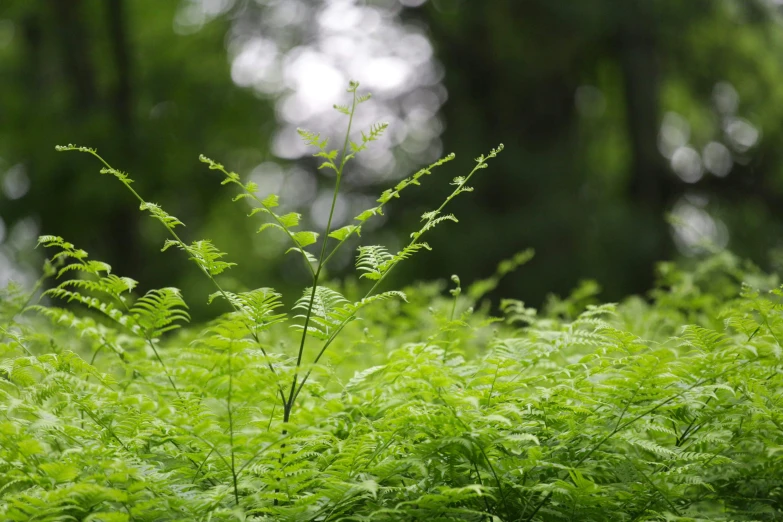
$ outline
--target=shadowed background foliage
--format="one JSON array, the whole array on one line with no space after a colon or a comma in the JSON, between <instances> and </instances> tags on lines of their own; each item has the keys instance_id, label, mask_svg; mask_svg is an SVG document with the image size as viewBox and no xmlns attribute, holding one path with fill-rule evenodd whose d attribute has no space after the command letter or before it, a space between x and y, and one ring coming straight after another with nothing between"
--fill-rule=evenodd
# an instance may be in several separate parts
<instances>
[{"instance_id":1,"label":"shadowed background foliage","mask_svg":"<svg viewBox=\"0 0 783 522\"><path fill-rule=\"evenodd\" d=\"M389 120L392 132L368 159L347 172L348 192L338 203L338 227L371 203L374 195L440 154L455 151L458 159L389 211L387 222L362 240L402 242L424 211L441 201L449 178L466 173L475 157L501 142L507 147L470 196L455 203L454 212L462 221L456 234L444 226L429 238L434 251L419 255L396 275L403 280L443 278L457 272L465 283L490 274L498 261L531 246L538 252L534 260L496 293L539 304L549 292L566 293L582 279L597 279L609 301L650 287L656 262L678 256L698 256L706 248L729 248L768 268L777 268L783 220L783 29L778 2L771 0L585 0L495 0L486 3L463 0L177 0L54 0L35 2L6 0L0 4L0 281L34 278L42 253L31 250L38 233L60 234L149 288L175 284L197 308L209 290L196 271L175 254L158 252L164 238L155 223L142 216L119 184L101 175L87 156L55 154L54 144L76 143L95 147L114 167L131 173L140 192L186 222L185 240L210 238L238 264L224 283L229 287L288 286L303 279L296 260L282 256L283 238L254 233L259 223L246 219L216 175L197 161L200 152L257 181L263 191L275 190L316 229L323 228L329 180L291 135L297 126L338 135L346 124L329 111L332 103L342 103L346 81L353 77L376 96L360 123ZM348 274L351 258L341 260Z\"/></svg>"}]
</instances>

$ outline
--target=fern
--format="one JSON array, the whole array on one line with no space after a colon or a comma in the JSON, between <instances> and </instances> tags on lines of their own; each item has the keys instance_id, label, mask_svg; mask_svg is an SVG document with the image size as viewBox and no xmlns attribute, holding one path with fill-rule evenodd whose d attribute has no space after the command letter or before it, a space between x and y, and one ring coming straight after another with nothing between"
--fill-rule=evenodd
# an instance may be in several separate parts
<instances>
[{"instance_id":1,"label":"fern","mask_svg":"<svg viewBox=\"0 0 783 522\"><path fill-rule=\"evenodd\" d=\"M296 303L292 309L297 310L302 310L306 313L293 316L304 320L309 316L311 325L307 333L323 340L328 339L331 333L341 325L349 317L342 313L349 302L337 291L324 287L318 287L314 289L305 289L304 294ZM304 325L294 325L295 329L304 330Z\"/></svg>"},{"instance_id":2,"label":"fern","mask_svg":"<svg viewBox=\"0 0 783 522\"><path fill-rule=\"evenodd\" d=\"M294 245L286 252L297 251L301 254L312 277L312 284L293 308L304 313L294 316L302 322L294 326L301 334L293 377L288 393L283 395L283 415L285 423L289 420L295 401L309 377L310 369L300 382L299 369L302 365L308 335L324 343L311 364L317 364L338 333L355 318L355 314L375 292L375 285L361 302L353 305L319 284L323 270L336 252L353 234L360 235L362 223L372 215L381 214L383 205L409 185L418 185L421 177L430 173L432 169L452 159L451 155L418 172L413 176L399 183L393 191L384 193L379 200L378 206L357 216L358 225L348 225L336 230L331 230L335 206L346 164L367 148L371 142L377 141L388 127L384 123L373 125L367 133L361 132L361 142L351 141L351 130L357 106L370 98L358 95L358 82L351 82L347 90L353 99L350 105L335 105L336 110L349 118L342 150L328 148L328 140L313 132L300 129L299 134L306 144L317 149L313 156L322 161L319 167L333 170L336 175L334 194L319 256L304 249L318 242L319 234L309 231L295 231L301 220L299 213L277 214L273 209L279 205L279 197L272 193L262 199L255 194L256 186L252 183L243 183L239 174L226 170L223 165L203 156L199 159L213 169L224 173L223 184L233 184L242 189L234 201L251 199L257 206L250 213L250 217L263 212L273 219L261 225L258 232L273 229L282 230ZM425 243L414 242L395 255L390 254L381 247L360 247L359 269L365 271L363 275L380 283L386 273L396 264L410 257L415 251L430 247ZM452 215L428 220L423 229L416 234L416 238L444 220L457 221ZM330 238L338 242L328 254L327 245ZM467 189L461 185L454 195ZM178 240L170 243L182 245ZM209 267L204 267L205 271L211 273Z\"/></svg>"},{"instance_id":3,"label":"fern","mask_svg":"<svg viewBox=\"0 0 783 522\"><path fill-rule=\"evenodd\" d=\"M186 310L187 306L183 300L178 289L174 288L165 288L149 291L143 296L136 300L130 309L130 313L134 316L136 324L140 327L144 335L149 338L159 338L166 332L176 329L182 326L177 321L188 322L190 318Z\"/></svg>"},{"instance_id":4,"label":"fern","mask_svg":"<svg viewBox=\"0 0 783 522\"><path fill-rule=\"evenodd\" d=\"M183 294L172 287L140 292L139 285L58 236L41 236L39 243L53 252L40 281L31 290L12 285L0 292L0 519L13 521L280 520L302 521L371 520L549 521L564 520L777 520L783 518L783 379L780 369L783 358L783 290L776 279L726 253L712 255L691 269L664 262L650 297L601 304L596 284L585 282L566 298L551 298L541 311L516 300L503 300L497 318L480 300L533 254L525 251L500 264L490 277L468 286L454 275L447 295L442 284L422 284L401 291L380 289L398 264L429 248L422 237L455 218L444 208L457 196L471 191L476 175L501 149L479 157L471 173L454 179L451 193L440 206L426 213L407 244L396 252L380 245L359 246L356 267L361 283L325 284L325 272L334 253L360 234L364 223L451 156L398 183L350 224L315 236L298 213L280 212L278 195L256 195L257 187L212 160L201 159L235 189L263 230L282 232L312 278L289 311L281 294L269 287L230 292L221 287L228 256L207 240L183 241L181 221L140 197L128 175L107 165L93 148L67 146L100 159L102 173L114 176L169 233L165 248L181 249L215 288L208 301L225 300L229 309L205 324L192 328ZM337 195L347 162L376 142L386 127L377 125L354 137L351 128L356 107L367 99L349 84L350 103L335 108L349 120L343 146L334 150L318 133L300 132L321 167L334 170Z\"/></svg>"},{"instance_id":5,"label":"fern","mask_svg":"<svg viewBox=\"0 0 783 522\"><path fill-rule=\"evenodd\" d=\"M395 256L390 253L384 246L378 245L373 245L369 246L362 246L358 247L359 254L357 258L356 266L359 271L366 272L360 275L369 279L377 280L381 278L383 274L382 270Z\"/></svg>"},{"instance_id":6,"label":"fern","mask_svg":"<svg viewBox=\"0 0 783 522\"><path fill-rule=\"evenodd\" d=\"M167 240L162 250L164 251L170 247L175 246L184 251L190 256L189 259L195 262L203 271L211 276L218 275L227 269L237 264L226 262L221 260L226 254L217 249L210 240L203 240L195 241L187 245L178 240Z\"/></svg>"}]
</instances>

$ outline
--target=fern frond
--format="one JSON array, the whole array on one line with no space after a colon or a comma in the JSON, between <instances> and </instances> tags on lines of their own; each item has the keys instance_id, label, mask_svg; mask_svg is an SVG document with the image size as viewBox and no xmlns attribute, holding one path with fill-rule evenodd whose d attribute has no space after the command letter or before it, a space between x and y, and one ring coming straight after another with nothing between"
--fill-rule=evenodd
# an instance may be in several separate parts
<instances>
[{"instance_id":1,"label":"fern frond","mask_svg":"<svg viewBox=\"0 0 783 522\"><path fill-rule=\"evenodd\" d=\"M368 133L366 135L363 131L361 134L362 139L360 144L352 141L349 142L351 153L346 156L346 161L352 159L359 153L367 149L370 143L370 142L377 141L383 134L388 127L388 123L383 122L372 125Z\"/></svg>"},{"instance_id":2,"label":"fern frond","mask_svg":"<svg viewBox=\"0 0 783 522\"><path fill-rule=\"evenodd\" d=\"M452 214L437 216L437 212L431 212L422 216L422 219L427 221L419 231L411 233L410 237L413 239L418 239L423 234L437 226L439 224L448 221L458 223L457 218Z\"/></svg>"},{"instance_id":3,"label":"fern frond","mask_svg":"<svg viewBox=\"0 0 783 522\"><path fill-rule=\"evenodd\" d=\"M272 210L279 205L279 197L275 194L269 194L261 200L256 194L258 188L253 182L242 183L239 175L233 172L228 171L220 164L202 155L199 158L212 169L221 171L226 177L221 184L233 183L237 185L244 191L232 199L236 201L249 198L260 205L252 209L248 216L251 217L259 213L265 213L272 217L273 222L263 223L256 232L260 233L270 228L281 230L287 235L294 246L303 256L306 266L313 276L315 273L308 252L303 248L317 242L318 233L307 231L296 232L292 230L300 224L301 214L293 212L283 215L279 215ZM320 152L315 156L323 156L333 163L331 153ZM318 140L319 136L305 131L304 135L309 139ZM326 147L326 139L322 144Z\"/></svg>"},{"instance_id":4,"label":"fern frond","mask_svg":"<svg viewBox=\"0 0 783 522\"><path fill-rule=\"evenodd\" d=\"M217 249L210 240L200 240L192 242L191 245L187 245L178 240L167 240L164 245L162 252L173 246L175 246L189 255L189 259L193 261L210 275L218 275L227 269L236 265L236 263L221 261L221 258L228 254Z\"/></svg>"},{"instance_id":5,"label":"fern frond","mask_svg":"<svg viewBox=\"0 0 783 522\"><path fill-rule=\"evenodd\" d=\"M412 242L403 249L386 261L382 265L378 267L378 271L382 274L390 270L393 266L402 261L408 259L417 252L423 250L432 250L428 243L422 242L420 243Z\"/></svg>"},{"instance_id":6,"label":"fern frond","mask_svg":"<svg viewBox=\"0 0 783 522\"><path fill-rule=\"evenodd\" d=\"M130 312L146 337L154 339L159 338L163 333L176 329L182 325L177 322L189 322L190 317L187 311L187 306L182 298L179 290L172 287L151 290L136 301L131 308Z\"/></svg>"},{"instance_id":7,"label":"fern frond","mask_svg":"<svg viewBox=\"0 0 783 522\"><path fill-rule=\"evenodd\" d=\"M350 116L350 108L346 105L340 105L337 104L333 105L333 108L342 114L347 115L345 116Z\"/></svg>"},{"instance_id":8,"label":"fern frond","mask_svg":"<svg viewBox=\"0 0 783 522\"><path fill-rule=\"evenodd\" d=\"M328 143L328 139L324 138L323 141L320 137L320 133L316 133L303 129L297 129L297 132L302 140L308 145L313 146L321 150L325 150Z\"/></svg>"},{"instance_id":9,"label":"fern frond","mask_svg":"<svg viewBox=\"0 0 783 522\"><path fill-rule=\"evenodd\" d=\"M344 241L351 235L355 232L360 236L360 227L353 225L348 225L333 231L329 235L329 237L336 239L339 241Z\"/></svg>"},{"instance_id":10,"label":"fern frond","mask_svg":"<svg viewBox=\"0 0 783 522\"><path fill-rule=\"evenodd\" d=\"M365 272L360 276L375 280L380 279L383 274L382 270L395 256L388 252L385 246L377 245L371 245L369 246L359 246L356 266L358 270Z\"/></svg>"},{"instance_id":11,"label":"fern frond","mask_svg":"<svg viewBox=\"0 0 783 522\"><path fill-rule=\"evenodd\" d=\"M76 301L94 310L99 311L120 324L127 325L132 328L133 324L123 312L119 310L111 303L107 303L96 297L92 297L76 292L70 291L60 287L47 290L43 295L54 297L71 302Z\"/></svg>"},{"instance_id":12,"label":"fern frond","mask_svg":"<svg viewBox=\"0 0 783 522\"><path fill-rule=\"evenodd\" d=\"M97 293L102 293L119 301L124 303L125 299L122 293L129 293L136 287L137 282L129 278L114 276L116 275L108 275L97 280L87 279L73 279L64 281L59 287L62 288L72 287Z\"/></svg>"},{"instance_id":13,"label":"fern frond","mask_svg":"<svg viewBox=\"0 0 783 522\"><path fill-rule=\"evenodd\" d=\"M320 286L315 289L314 295L311 288L304 289L303 295L294 305L293 310L301 310L306 312L293 317L303 319L309 316L312 326L308 326L307 333L323 340L327 339L334 330L341 326L342 322L347 318L345 307L351 303L340 293L327 287ZM292 327L300 331L305 327L302 325L293 325ZM311 303L311 295L314 296Z\"/></svg>"},{"instance_id":14,"label":"fern frond","mask_svg":"<svg viewBox=\"0 0 783 522\"><path fill-rule=\"evenodd\" d=\"M270 288L260 288L255 290L238 294L226 291L213 293L209 299L210 304L217 297L227 298L246 322L250 331L256 334L271 327L275 324L285 321L286 313L275 313L277 309L283 306L281 301L282 295Z\"/></svg>"},{"instance_id":15,"label":"fern frond","mask_svg":"<svg viewBox=\"0 0 783 522\"><path fill-rule=\"evenodd\" d=\"M402 191L409 186L414 185L420 185L420 180L423 176L431 174L433 169L453 160L456 156L452 153L447 155L426 167L419 170L414 175L399 182L397 184L393 189L389 189L383 192L377 200L382 206L395 198L399 198ZM366 221L357 217L356 219L360 221Z\"/></svg>"},{"instance_id":16,"label":"fern frond","mask_svg":"<svg viewBox=\"0 0 783 522\"><path fill-rule=\"evenodd\" d=\"M146 202L142 202L139 208L140 210L149 212L151 216L163 224L168 229L172 230L177 226L184 226L184 224L177 218L169 214L158 205L154 203Z\"/></svg>"},{"instance_id":17,"label":"fern frond","mask_svg":"<svg viewBox=\"0 0 783 522\"><path fill-rule=\"evenodd\" d=\"M134 180L130 178L128 174L119 170L115 169L111 167L102 168L99 172L102 174L109 174L113 176L125 185L129 187L134 181Z\"/></svg>"}]
</instances>

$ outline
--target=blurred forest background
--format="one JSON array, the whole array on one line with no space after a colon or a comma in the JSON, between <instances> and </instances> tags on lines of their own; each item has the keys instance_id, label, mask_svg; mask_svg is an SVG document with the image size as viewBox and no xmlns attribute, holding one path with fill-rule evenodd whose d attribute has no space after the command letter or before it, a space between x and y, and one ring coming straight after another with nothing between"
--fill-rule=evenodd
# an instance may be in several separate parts
<instances>
[{"instance_id":1,"label":"blurred forest background","mask_svg":"<svg viewBox=\"0 0 783 522\"><path fill-rule=\"evenodd\" d=\"M457 152L457 159L390 208L385 222L361 240L400 245L424 211L441 202L451 178L466 173L475 157L503 141L507 149L476 182L476 193L458 200L452 209L462 223L443 226L428 239L435 251L420 254L396 275L399 280L445 278L456 272L465 282L491 274L498 261L528 247L536 248L536 259L506 282L497 296L516 297L538 306L549 292L565 294L582 279L597 279L609 301L650 287L656 261L702 254L705 242L732 250L768 268L776 268L783 243L783 30L779 0L133 0L0 0L0 281L34 278L44 253L32 249L39 233L61 235L149 288L178 284L190 302L198 305L210 287L180 254L159 252L165 233L142 213L117 181L99 175L97 163L85 155L55 153L55 143L94 146L114 167L129 172L141 193L187 223L184 240L210 238L240 266L230 271L228 286L274 286L281 289L306 281L296 258L279 257L286 244L272 233L254 234L259 222L247 219L217 175L197 161L201 152L258 183L262 192L278 191L285 204L303 213L313 229L324 229L332 182L294 135L298 126L339 136L346 124L330 106L344 102L347 79L357 79L375 98L361 108L359 125L388 120L391 132L347 172L348 191L337 204L338 227L369 205L381 190L444 153ZM348 274L353 261L346 248L340 262Z\"/></svg>"}]
</instances>

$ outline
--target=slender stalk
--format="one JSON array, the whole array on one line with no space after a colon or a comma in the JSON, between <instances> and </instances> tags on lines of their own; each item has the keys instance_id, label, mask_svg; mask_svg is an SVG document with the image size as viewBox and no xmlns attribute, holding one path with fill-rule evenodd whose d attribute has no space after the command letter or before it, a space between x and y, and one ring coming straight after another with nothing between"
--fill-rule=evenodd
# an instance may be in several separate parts
<instances>
[{"instance_id":1,"label":"slender stalk","mask_svg":"<svg viewBox=\"0 0 783 522\"><path fill-rule=\"evenodd\" d=\"M193 478L193 483L195 483L196 478L197 478L201 471L201 470L206 463L209 459L214 451L214 449L211 449L210 451L201 463L197 465L197 468ZM195 461L190 461L194 463L195 465Z\"/></svg>"},{"instance_id":2,"label":"slender stalk","mask_svg":"<svg viewBox=\"0 0 783 522\"><path fill-rule=\"evenodd\" d=\"M88 408L81 402L77 402L78 405L81 406L83 412L84 412L99 426L106 430L120 445L124 450L130 452L128 448L111 427L101 422L97 415L93 411Z\"/></svg>"},{"instance_id":3,"label":"slender stalk","mask_svg":"<svg viewBox=\"0 0 783 522\"><path fill-rule=\"evenodd\" d=\"M239 499L237 483L237 477L235 461L234 438L234 430L232 409L231 400L232 402L233 382L232 355L233 341L229 342L228 355L228 369L229 381L227 401L227 410L229 422L229 427L231 470L233 481L233 487L236 504L239 505Z\"/></svg>"},{"instance_id":4,"label":"slender stalk","mask_svg":"<svg viewBox=\"0 0 783 522\"><path fill-rule=\"evenodd\" d=\"M283 414L283 423L282 436L286 437L288 433L287 426L290 420L295 400L298 395L297 389L298 375L302 360L317 287L324 264L325 254L337 199L339 192L342 176L347 159L347 148L350 141L350 134L357 102L356 89L355 85L352 90L353 97L341 157L340 166L336 169L336 178L330 210L316 269L312 276L311 291L298 351L295 369L287 399L282 396ZM282 465L285 444L283 444L279 461ZM278 505L278 500L274 499L274 505Z\"/></svg>"},{"instance_id":5,"label":"slender stalk","mask_svg":"<svg viewBox=\"0 0 783 522\"><path fill-rule=\"evenodd\" d=\"M458 276L453 275L451 279L457 283L457 289L452 290L453 296L453 300L449 318L449 322L453 324L459 297L461 293L461 287ZM442 358L442 360L445 364L448 354L450 345L452 342L452 331L450 327L447 333Z\"/></svg>"},{"instance_id":6,"label":"slender stalk","mask_svg":"<svg viewBox=\"0 0 783 522\"><path fill-rule=\"evenodd\" d=\"M494 387L496 383L499 372L500 367L500 363L498 363L496 367L496 369L487 398L486 408L488 409L490 407L491 403L491 399L494 392Z\"/></svg>"},{"instance_id":7,"label":"slender stalk","mask_svg":"<svg viewBox=\"0 0 783 522\"><path fill-rule=\"evenodd\" d=\"M644 471L636 466L634 462L629 459L627 455L623 455L627 462L629 462L633 467L645 480L655 491L668 505L677 516L682 516L678 509L674 506L666 495L655 484L648 476Z\"/></svg>"},{"instance_id":8,"label":"slender stalk","mask_svg":"<svg viewBox=\"0 0 783 522\"><path fill-rule=\"evenodd\" d=\"M237 471L237 475L239 475L249 466L261 455L272 447L277 443L281 443L281 448L285 443L284 441L300 432L302 430L298 430L287 434L283 438L279 439L272 443L267 446L261 448L248 459Z\"/></svg>"},{"instance_id":9,"label":"slender stalk","mask_svg":"<svg viewBox=\"0 0 783 522\"><path fill-rule=\"evenodd\" d=\"M149 336L145 335L145 338L147 342L152 349L157 361L161 364L165 374L173 389L178 399L183 400L179 390L172 377L167 367Z\"/></svg>"},{"instance_id":10,"label":"slender stalk","mask_svg":"<svg viewBox=\"0 0 783 522\"><path fill-rule=\"evenodd\" d=\"M349 119L342 150L340 166L337 170L335 186L326 228L318 261L318 265L313 278L311 293L303 327L297 358L296 366L288 398L284 406L284 422L288 423L297 392L298 373L302 361L306 339L318 282L323 268L327 245L330 232L343 172L347 161L347 149L350 142L350 133L357 104L356 85L352 90L353 96Z\"/></svg>"},{"instance_id":11,"label":"slender stalk","mask_svg":"<svg viewBox=\"0 0 783 522\"><path fill-rule=\"evenodd\" d=\"M5 336L11 339L22 348L22 349L29 357L34 357L33 353L21 342L17 336L12 334L4 328L0 326L0 331Z\"/></svg>"},{"instance_id":12,"label":"slender stalk","mask_svg":"<svg viewBox=\"0 0 783 522\"><path fill-rule=\"evenodd\" d=\"M482 495L486 509L487 517L482 517L482 520L487 519L491 520L490 516L492 512L488 499L486 495ZM483 488L483 481L480 474L477 464L474 460L472 463L480 486Z\"/></svg>"}]
</instances>

